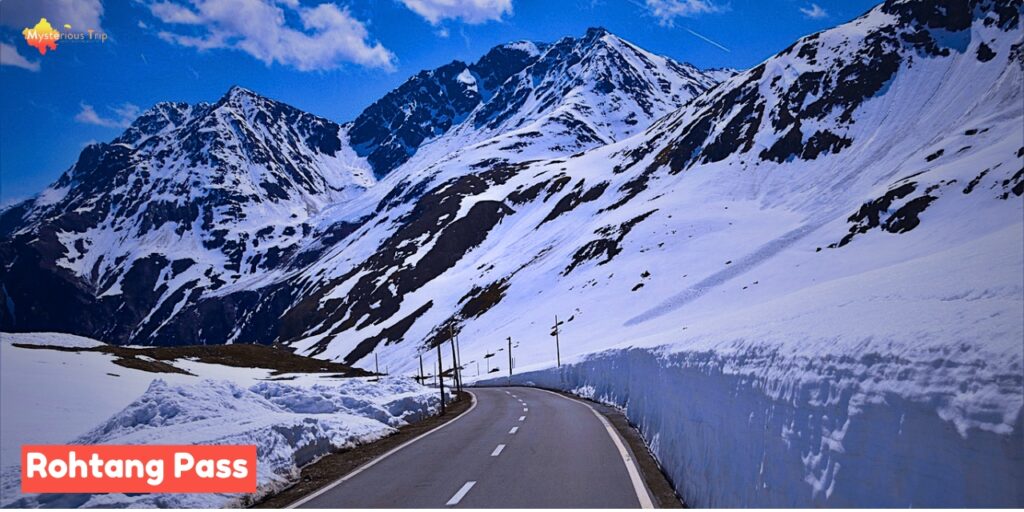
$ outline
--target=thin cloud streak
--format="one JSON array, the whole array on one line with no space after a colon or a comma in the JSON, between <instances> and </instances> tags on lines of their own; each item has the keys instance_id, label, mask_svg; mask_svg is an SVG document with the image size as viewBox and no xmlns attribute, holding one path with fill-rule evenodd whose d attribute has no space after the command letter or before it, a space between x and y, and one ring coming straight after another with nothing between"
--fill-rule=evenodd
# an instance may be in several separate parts
<instances>
[{"instance_id":1,"label":"thin cloud streak","mask_svg":"<svg viewBox=\"0 0 1024 512\"><path fill-rule=\"evenodd\" d=\"M685 30L691 34L727 52L731 53L730 49L715 41L703 35L702 35L691 29L684 27Z\"/></svg>"}]
</instances>

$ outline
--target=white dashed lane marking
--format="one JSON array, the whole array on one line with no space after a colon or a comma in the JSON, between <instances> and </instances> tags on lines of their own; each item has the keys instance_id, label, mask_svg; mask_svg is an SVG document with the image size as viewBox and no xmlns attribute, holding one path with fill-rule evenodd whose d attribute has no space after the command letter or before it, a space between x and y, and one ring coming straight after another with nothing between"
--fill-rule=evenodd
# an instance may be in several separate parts
<instances>
[{"instance_id":1,"label":"white dashed lane marking","mask_svg":"<svg viewBox=\"0 0 1024 512\"><path fill-rule=\"evenodd\" d=\"M502 444L499 444L491 454L492 458L498 456L502 452L506 445Z\"/></svg>"},{"instance_id":2,"label":"white dashed lane marking","mask_svg":"<svg viewBox=\"0 0 1024 512\"><path fill-rule=\"evenodd\" d=\"M467 481L457 492L446 504L448 506L452 506L457 505L461 501L474 485L475 485L476 481Z\"/></svg>"},{"instance_id":3,"label":"white dashed lane marking","mask_svg":"<svg viewBox=\"0 0 1024 512\"><path fill-rule=\"evenodd\" d=\"M517 426L510 429L509 434L516 434L518 430L519 427Z\"/></svg>"},{"instance_id":4,"label":"white dashed lane marking","mask_svg":"<svg viewBox=\"0 0 1024 512\"><path fill-rule=\"evenodd\" d=\"M519 421L524 421L526 417L525 414L524 416L520 416L518 420Z\"/></svg>"}]
</instances>

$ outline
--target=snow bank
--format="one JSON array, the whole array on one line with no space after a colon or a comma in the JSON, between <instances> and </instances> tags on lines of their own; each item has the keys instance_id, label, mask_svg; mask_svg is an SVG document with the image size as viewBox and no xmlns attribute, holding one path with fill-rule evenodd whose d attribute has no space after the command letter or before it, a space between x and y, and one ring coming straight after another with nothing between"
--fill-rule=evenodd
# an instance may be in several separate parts
<instances>
[{"instance_id":1,"label":"snow bank","mask_svg":"<svg viewBox=\"0 0 1024 512\"><path fill-rule=\"evenodd\" d=\"M5 333L0 333L0 343L5 344L13 344L43 346L52 346L68 348L90 348L104 345L104 343L97 340L85 337L62 333Z\"/></svg>"},{"instance_id":2,"label":"snow bank","mask_svg":"<svg viewBox=\"0 0 1024 512\"><path fill-rule=\"evenodd\" d=\"M1019 223L946 250L842 278L825 281L755 305L701 318L648 338L638 337L625 345L572 358L560 370L534 365L515 377L515 382L567 390L624 408L683 497L696 507L1018 507L1024 504L1024 376L1022 361L1024 282L1024 231Z\"/></svg>"},{"instance_id":3,"label":"snow bank","mask_svg":"<svg viewBox=\"0 0 1024 512\"><path fill-rule=\"evenodd\" d=\"M206 380L192 385L172 385L160 379L154 380L144 394L121 411L72 442L76 444L253 444L257 446L257 476L259 489L256 496L222 494L70 495L18 495L18 465L3 470L3 507L217 507L246 504L251 500L283 487L298 477L300 468L335 449L350 447L382 438L394 432L397 427L434 413L437 402L436 393L405 378L384 378L378 383L355 379L339 379L336 383L307 386L264 381L244 388L234 382Z\"/></svg>"},{"instance_id":4,"label":"snow bank","mask_svg":"<svg viewBox=\"0 0 1024 512\"><path fill-rule=\"evenodd\" d=\"M195 375L157 374L116 365L114 356L104 353L25 348L14 344L85 348L103 344L98 341L64 334L42 333L13 334L0 332L0 374L4 375L0 392L0 506L119 507L216 507L242 503L242 495L20 495L20 446L24 444L102 443L107 444L252 444L258 445L258 483L263 494L285 485L297 476L299 468L331 450L374 440L390 434L396 428L433 412L437 405L436 392L403 378L384 378L378 383L360 379L340 379L322 374L291 374L273 377L269 369L239 368L182 360L174 363Z\"/></svg>"},{"instance_id":5,"label":"snow bank","mask_svg":"<svg viewBox=\"0 0 1024 512\"><path fill-rule=\"evenodd\" d=\"M893 393L867 394L860 384L874 363L895 371L895 361L842 361L835 359L792 361L784 366L804 378L782 378L738 370L782 364L775 354L750 351L729 356L707 352L670 353L646 348L609 351L557 370L533 372L516 377L514 382L567 390L624 408L630 421L637 426L674 485L690 506L703 507L962 507L1014 507L1024 502L1024 446L1021 442L1021 415L1012 420L1012 434L972 428L964 436L933 409L938 396L916 401Z\"/></svg>"}]
</instances>

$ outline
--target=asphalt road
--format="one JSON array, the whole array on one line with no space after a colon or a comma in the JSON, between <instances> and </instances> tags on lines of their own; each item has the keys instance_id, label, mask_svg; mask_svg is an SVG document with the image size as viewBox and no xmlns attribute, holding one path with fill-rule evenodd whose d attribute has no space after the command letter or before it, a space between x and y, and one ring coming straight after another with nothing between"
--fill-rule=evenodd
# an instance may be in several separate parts
<instances>
[{"instance_id":1,"label":"asphalt road","mask_svg":"<svg viewBox=\"0 0 1024 512\"><path fill-rule=\"evenodd\" d=\"M490 508L637 508L650 505L647 491L621 439L591 408L584 403L542 390L525 388L473 388L476 404L462 416L383 456L297 503L301 508L434 508L447 507Z\"/></svg>"}]
</instances>

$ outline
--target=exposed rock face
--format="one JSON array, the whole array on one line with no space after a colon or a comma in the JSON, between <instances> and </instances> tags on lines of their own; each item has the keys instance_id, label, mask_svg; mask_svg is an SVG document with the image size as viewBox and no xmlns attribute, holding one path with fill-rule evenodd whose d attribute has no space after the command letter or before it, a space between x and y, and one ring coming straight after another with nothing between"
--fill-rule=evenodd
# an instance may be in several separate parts
<instances>
[{"instance_id":1,"label":"exposed rock face","mask_svg":"<svg viewBox=\"0 0 1024 512\"><path fill-rule=\"evenodd\" d=\"M448 226L462 196L416 174L432 160L399 170L424 145L447 137L457 146L505 134L513 129L492 118L484 130L487 112L500 111L504 121L556 123L559 134L586 144L554 149L557 155L604 143L624 133L597 135L591 126L606 115L584 104L568 89L599 90L586 98L618 104L625 94L633 103L615 110L642 105L639 115L629 115L633 132L717 82L693 67L648 54L599 29L580 39L565 38L554 45L525 42L497 46L472 65L457 61L416 75L369 107L351 123L339 125L236 86L214 104L161 103L146 111L115 141L87 146L76 164L39 197L0 212L3 296L2 328L10 330L52 330L83 333L112 342L169 344L282 341L301 334L333 309L316 307L312 316L301 313L326 283L309 282L308 268L358 234L389 219L389 211L428 201L396 220L390 248L395 253L369 260L363 265L380 273L413 250L409 236L440 236L443 244L399 282L425 282L447 269L490 230L475 223L494 224L510 209L502 203L482 204L467 218ZM471 173L451 181L478 194L519 166L500 162L525 157L521 145L469 154ZM395 297L366 280L342 310L373 312L374 323L394 314L407 285ZM396 180L377 188L381 197L377 209L352 217L334 217L330 209L356 199L393 172ZM533 98L529 103L504 104L511 96ZM533 131L524 140L545 139L546 132ZM441 231L449 227L459 232L441 236Z\"/></svg>"}]
</instances>

